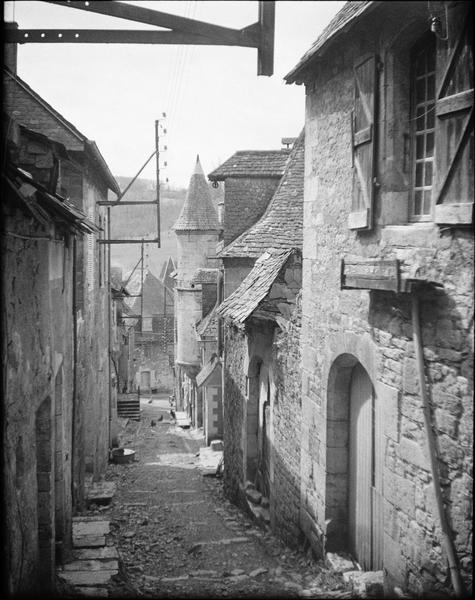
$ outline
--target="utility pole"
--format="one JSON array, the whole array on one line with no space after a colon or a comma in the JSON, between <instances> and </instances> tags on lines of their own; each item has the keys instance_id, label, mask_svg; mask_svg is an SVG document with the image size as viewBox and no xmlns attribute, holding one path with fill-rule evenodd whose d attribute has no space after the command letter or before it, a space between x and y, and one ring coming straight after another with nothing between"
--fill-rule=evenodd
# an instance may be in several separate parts
<instances>
[{"instance_id":1,"label":"utility pole","mask_svg":"<svg viewBox=\"0 0 475 600\"><path fill-rule=\"evenodd\" d=\"M160 249L160 239L161 235L160 228L160 160L159 137L159 121L158 118L155 122L155 145L156 167L156 187L157 219L157 234L158 246Z\"/></svg>"},{"instance_id":2,"label":"utility pole","mask_svg":"<svg viewBox=\"0 0 475 600\"><path fill-rule=\"evenodd\" d=\"M143 330L143 304L144 288L143 290L144 284L144 241L142 238L141 249L141 281L140 304L140 331L142 334Z\"/></svg>"}]
</instances>

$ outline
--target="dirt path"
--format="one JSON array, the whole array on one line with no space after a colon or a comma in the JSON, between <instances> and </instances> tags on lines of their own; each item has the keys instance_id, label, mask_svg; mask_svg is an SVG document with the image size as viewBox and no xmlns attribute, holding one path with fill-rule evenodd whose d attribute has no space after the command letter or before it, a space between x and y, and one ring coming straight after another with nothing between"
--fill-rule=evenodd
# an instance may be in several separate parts
<instances>
[{"instance_id":1,"label":"dirt path","mask_svg":"<svg viewBox=\"0 0 475 600\"><path fill-rule=\"evenodd\" d=\"M100 512L111 521L111 537L119 552L121 567L109 594L114 597L195 598L328 597L333 590L335 597L348 597L341 579L300 553L286 548L272 536L254 525L241 511L224 499L221 480L202 476L197 467L199 447L204 445L203 439L195 437L193 430L183 430L171 424L165 406L143 403L141 422L129 421L121 436L121 445L136 450L136 462L123 465L110 464L106 478L117 483L117 491L110 506Z\"/></svg>"}]
</instances>

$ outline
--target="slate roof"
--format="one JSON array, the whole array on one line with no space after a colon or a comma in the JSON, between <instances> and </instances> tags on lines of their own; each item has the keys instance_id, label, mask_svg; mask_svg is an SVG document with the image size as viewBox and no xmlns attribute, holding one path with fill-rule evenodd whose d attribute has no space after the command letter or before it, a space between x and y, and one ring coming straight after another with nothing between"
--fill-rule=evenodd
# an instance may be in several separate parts
<instances>
[{"instance_id":1,"label":"slate roof","mask_svg":"<svg viewBox=\"0 0 475 600\"><path fill-rule=\"evenodd\" d=\"M283 176L266 210L260 219L250 228L244 232L219 253L219 257L258 257L268 248L272 247L285 249L296 248L302 249L303 239L303 202L304 180L304 131L302 131L292 150Z\"/></svg>"},{"instance_id":2,"label":"slate roof","mask_svg":"<svg viewBox=\"0 0 475 600\"><path fill-rule=\"evenodd\" d=\"M195 272L192 278L191 283L196 283L200 284L205 283L216 283L218 279L219 269L213 268L198 268Z\"/></svg>"},{"instance_id":3,"label":"slate roof","mask_svg":"<svg viewBox=\"0 0 475 600\"><path fill-rule=\"evenodd\" d=\"M213 230L218 231L220 227L217 215L212 200L210 191L198 155L195 168L191 178L186 198L179 216L173 227L174 231L208 231Z\"/></svg>"},{"instance_id":4,"label":"slate roof","mask_svg":"<svg viewBox=\"0 0 475 600\"><path fill-rule=\"evenodd\" d=\"M347 31L347 27L353 22L371 6L377 3L366 0L351 0L346 3L330 22L310 48L302 57L295 67L283 78L288 83L301 83L303 80L299 77L311 59L313 59L327 49L328 44L339 34Z\"/></svg>"},{"instance_id":5,"label":"slate roof","mask_svg":"<svg viewBox=\"0 0 475 600\"><path fill-rule=\"evenodd\" d=\"M259 257L250 273L246 277L238 288L223 301L216 310L225 318L233 320L242 323L246 320L268 294L272 285L278 276L283 266L293 251L292 249L277 249L271 248Z\"/></svg>"},{"instance_id":6,"label":"slate roof","mask_svg":"<svg viewBox=\"0 0 475 600\"><path fill-rule=\"evenodd\" d=\"M250 150L238 151L227 160L220 166L207 176L210 181L223 181L228 177L238 178L261 177L281 177L284 171L288 157L290 153L290 149L281 149L277 150Z\"/></svg>"},{"instance_id":7,"label":"slate roof","mask_svg":"<svg viewBox=\"0 0 475 600\"><path fill-rule=\"evenodd\" d=\"M197 335L200 337L205 337L215 339L217 338L217 320L216 305L210 312L197 323L195 327Z\"/></svg>"},{"instance_id":8,"label":"slate roof","mask_svg":"<svg viewBox=\"0 0 475 600\"><path fill-rule=\"evenodd\" d=\"M196 383L198 387L204 384L209 377L210 377L216 368L221 366L221 362L219 358L216 354L213 354L208 362L203 367L196 377Z\"/></svg>"},{"instance_id":9,"label":"slate roof","mask_svg":"<svg viewBox=\"0 0 475 600\"><path fill-rule=\"evenodd\" d=\"M46 101L31 87L15 73L13 73L6 67L4 67L4 75L14 82L33 98L48 112L66 129L82 143L89 158L100 171L110 190L120 196L121 190L115 178L112 174L107 164L95 142L90 140ZM30 129L43 134L52 139L51 132L42 130L43 124L40 120L36 120L35 123L29 122L23 123ZM77 148L71 148L72 151ZM14 110L13 106L10 110Z\"/></svg>"}]
</instances>

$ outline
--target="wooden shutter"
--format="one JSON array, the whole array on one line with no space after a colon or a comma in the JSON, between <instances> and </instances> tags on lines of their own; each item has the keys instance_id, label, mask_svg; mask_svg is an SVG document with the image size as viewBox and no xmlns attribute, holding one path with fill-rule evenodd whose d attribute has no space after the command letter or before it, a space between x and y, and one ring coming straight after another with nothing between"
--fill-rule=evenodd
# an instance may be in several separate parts
<instances>
[{"instance_id":1,"label":"wooden shutter","mask_svg":"<svg viewBox=\"0 0 475 600\"><path fill-rule=\"evenodd\" d=\"M468 224L472 222L474 188L473 163L473 107L474 85L473 81L472 18L470 3L459 3L447 10L446 39L437 39L437 82L435 138L436 149L435 156L436 163L435 210L435 222L442 224Z\"/></svg>"},{"instance_id":2,"label":"wooden shutter","mask_svg":"<svg viewBox=\"0 0 475 600\"><path fill-rule=\"evenodd\" d=\"M371 229L372 225L375 175L375 138L377 78L377 58L374 54L359 62L354 68L354 88L355 92L354 109L352 116L352 145L353 167L353 191L352 206L348 222L350 229Z\"/></svg>"}]
</instances>

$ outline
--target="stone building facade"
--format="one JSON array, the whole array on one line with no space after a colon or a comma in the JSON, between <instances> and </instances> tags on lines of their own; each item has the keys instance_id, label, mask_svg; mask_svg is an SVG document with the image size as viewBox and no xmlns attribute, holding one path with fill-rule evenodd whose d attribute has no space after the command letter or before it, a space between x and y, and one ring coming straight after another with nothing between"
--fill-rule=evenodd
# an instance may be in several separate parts
<instances>
[{"instance_id":1,"label":"stone building facade","mask_svg":"<svg viewBox=\"0 0 475 600\"><path fill-rule=\"evenodd\" d=\"M4 530L6 537L6 588L11 595L52 590L56 561L65 558L71 549L71 533L74 504L72 485L84 478L75 459L74 439L77 405L75 394L76 375L74 342L76 323L74 318L75 252L77 241L86 236L98 233L98 228L70 202L57 194L58 173L54 165L69 158L64 146L9 119L5 128L9 136L3 139L6 163L2 173L2 288L1 304L4 311L2 326L4 344L3 363L2 423Z\"/></svg>"},{"instance_id":2,"label":"stone building facade","mask_svg":"<svg viewBox=\"0 0 475 600\"><path fill-rule=\"evenodd\" d=\"M260 219L223 249L219 255L224 262L225 298L216 311L225 321L225 335L223 376L225 477L225 494L256 517L259 521L275 530L288 542L295 545L300 541L299 516L300 491L299 484L300 462L300 445L295 443L300 434L300 387L301 373L299 360L301 261L303 199L304 139L302 134L290 154L286 152L284 169L272 198ZM239 281L237 275L245 260L250 264L246 274ZM225 215L228 200L226 179L225 186Z\"/></svg>"},{"instance_id":3,"label":"stone building facade","mask_svg":"<svg viewBox=\"0 0 475 600\"><path fill-rule=\"evenodd\" d=\"M20 501L26 524L17 522L18 512L11 512L9 586L14 591L28 584L33 590L42 575L48 587L54 572L55 558L66 554L70 545L72 513L83 507L87 478L98 481L104 473L114 432L114 412L112 391L110 386L108 253L105 245L98 243L107 228L105 209L97 203L107 199L108 189L117 194L120 190L95 144L89 140L23 81L14 70L4 68L4 111L21 132L13 160L15 164L33 177L21 189L20 196L28 195L26 201L34 218L46 227L43 211L35 208L39 198L65 206L66 219L83 219L91 225L79 236L57 232L54 228L48 234L49 248L34 240L37 227L31 219L16 223L20 237L22 228L27 231L24 242L17 236L15 244L24 244L24 252L14 249L5 254L7 289L14 298L6 326L11 335L9 360L4 364L7 371L5 398L18 413L12 416L3 434L11 437L4 456L10 466L18 464L16 485L22 498L14 495L7 502L8 511L17 511ZM49 522L52 510L56 513L56 524ZM9 125L5 130L7 137L16 129ZM19 253L18 264L11 257ZM13 288L23 279L21 286Z\"/></svg>"},{"instance_id":4,"label":"stone building facade","mask_svg":"<svg viewBox=\"0 0 475 600\"><path fill-rule=\"evenodd\" d=\"M287 77L287 82L306 84L306 122L302 316L301 528L317 553L349 550L366 570L383 569L389 589L396 585L421 594L449 588L471 590L472 554L473 380L473 66L470 4L463 2L355 2L347 3ZM448 569L447 558L452 552L455 557Z\"/></svg>"}]
</instances>

